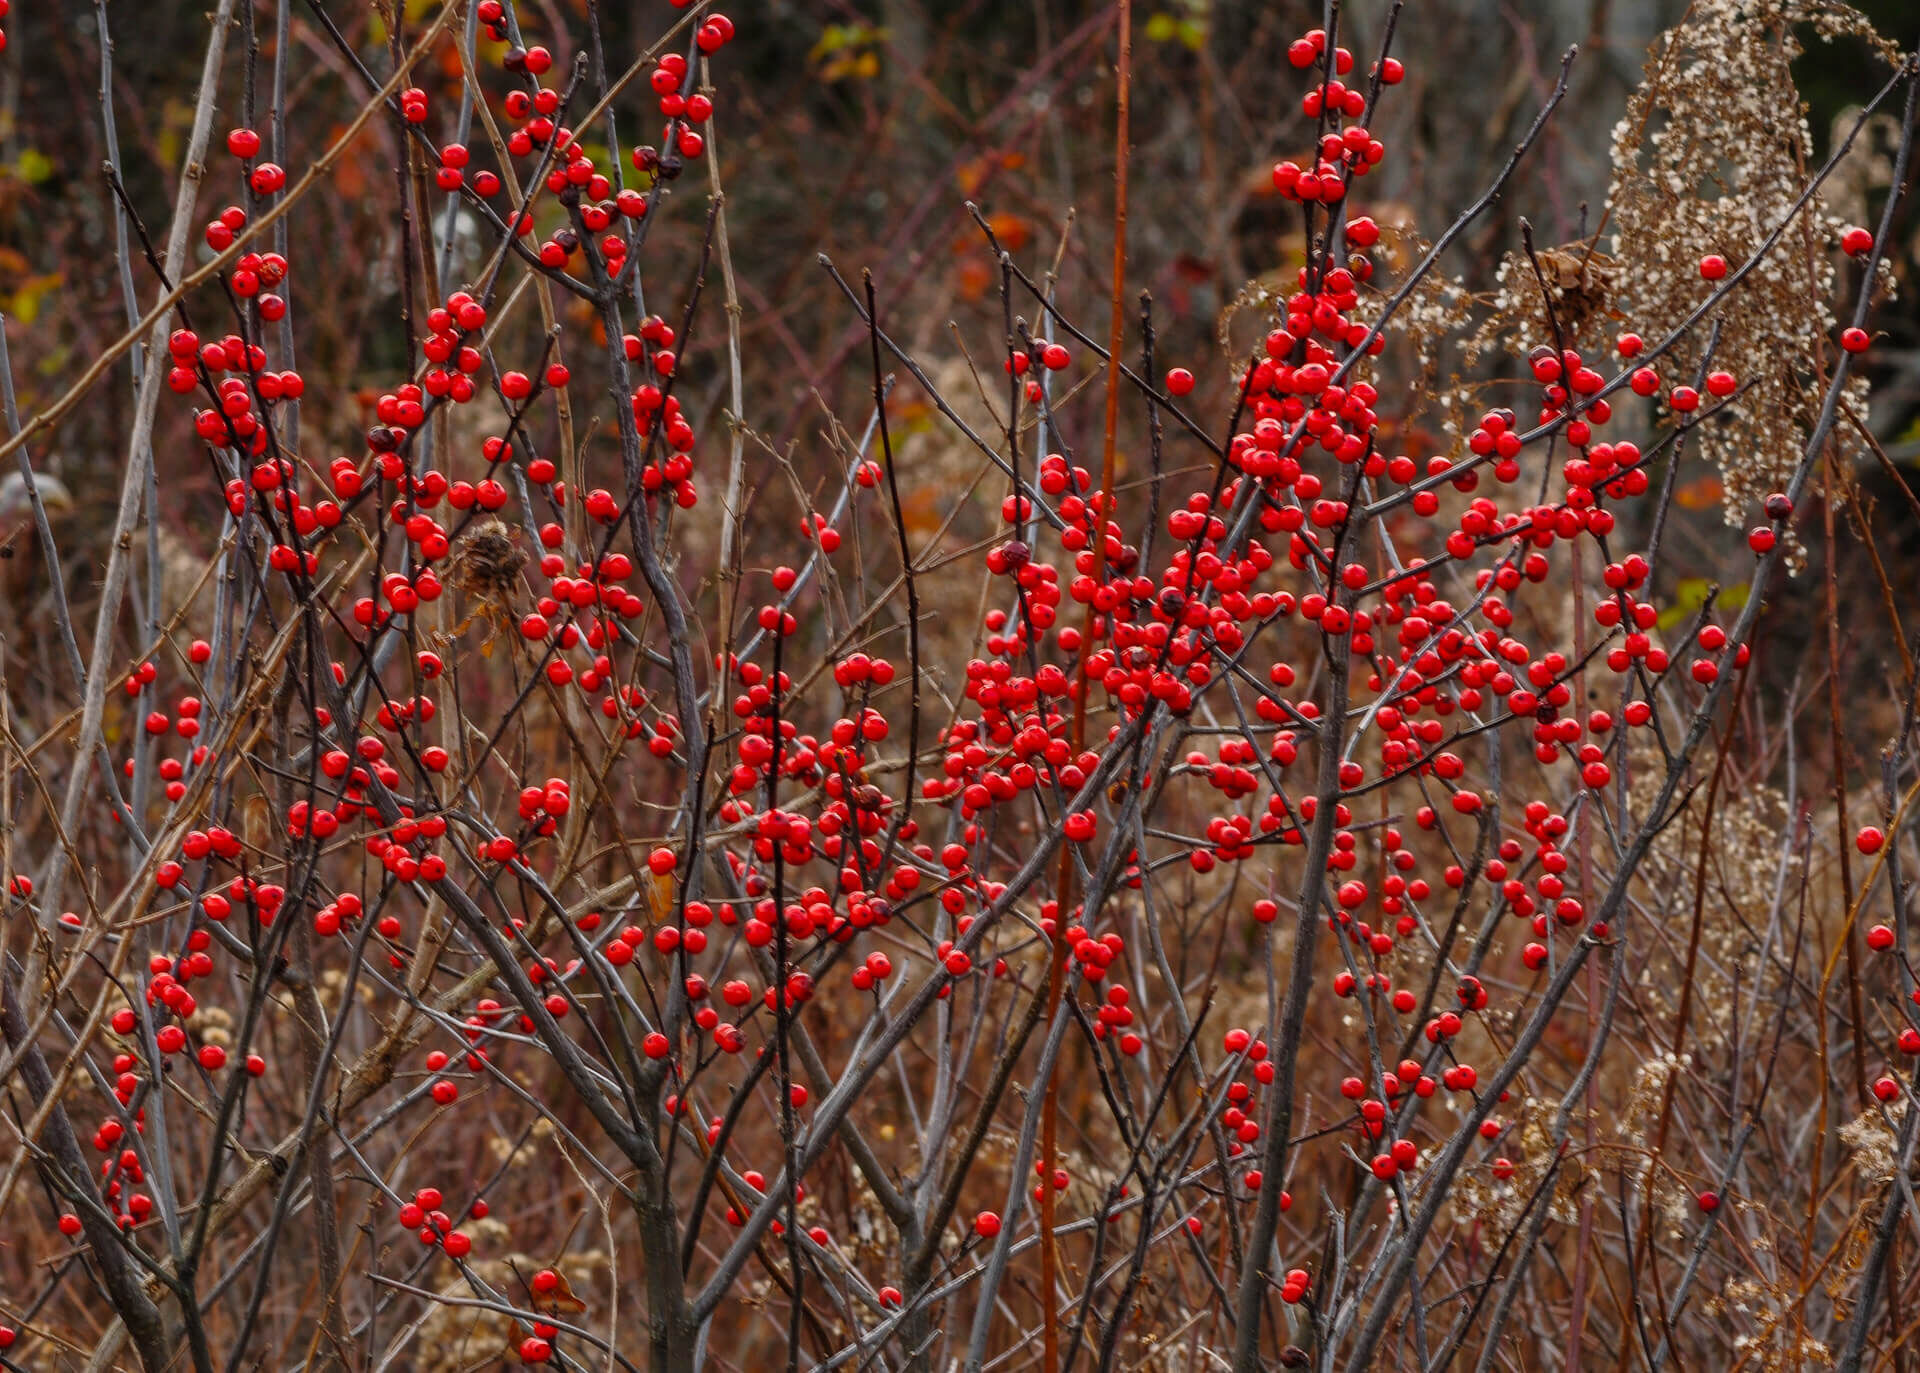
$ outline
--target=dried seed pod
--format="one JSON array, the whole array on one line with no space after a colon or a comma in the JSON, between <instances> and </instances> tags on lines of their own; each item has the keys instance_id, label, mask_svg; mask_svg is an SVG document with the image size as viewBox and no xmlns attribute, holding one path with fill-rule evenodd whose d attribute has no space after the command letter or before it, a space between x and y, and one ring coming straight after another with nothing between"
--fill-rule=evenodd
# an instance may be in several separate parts
<instances>
[{"instance_id":1,"label":"dried seed pod","mask_svg":"<svg viewBox=\"0 0 1920 1373\"><path fill-rule=\"evenodd\" d=\"M460 538L453 551L449 579L454 586L469 596L502 607L509 605L519 584L521 571L527 561L527 553L508 526L498 519L485 519L476 523Z\"/></svg>"}]
</instances>

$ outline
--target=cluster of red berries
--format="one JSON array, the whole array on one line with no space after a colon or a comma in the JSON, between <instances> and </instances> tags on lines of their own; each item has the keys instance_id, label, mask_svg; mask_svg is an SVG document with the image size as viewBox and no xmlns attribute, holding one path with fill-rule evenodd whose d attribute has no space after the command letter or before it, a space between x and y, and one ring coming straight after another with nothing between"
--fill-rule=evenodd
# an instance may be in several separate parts
<instances>
[{"instance_id":1,"label":"cluster of red berries","mask_svg":"<svg viewBox=\"0 0 1920 1373\"><path fill-rule=\"evenodd\" d=\"M411 1200L400 1206L396 1217L403 1227L416 1231L420 1243L425 1246L437 1246L451 1258L463 1259L472 1252L471 1236L454 1227L454 1221L442 1208L444 1197L439 1187L425 1186L416 1190ZM468 1208L468 1214L477 1220L486 1217L489 1212L488 1204L482 1199L475 1199Z\"/></svg>"},{"instance_id":2,"label":"cluster of red berries","mask_svg":"<svg viewBox=\"0 0 1920 1373\"><path fill-rule=\"evenodd\" d=\"M150 1217L154 1203L149 1193L133 1190L146 1180L140 1154L127 1139L129 1128L136 1137L146 1133L146 1110L137 1100L151 1084L139 1073L147 1058L137 1050L143 1030L151 1029L153 1043L164 1060L184 1054L191 1044L185 1026L199 1007L189 984L210 978L215 972L211 935L202 927L188 935L185 955L177 960L163 954L152 955L147 966L145 1001L147 1021L132 1007L122 1006L109 1017L112 1031L131 1045L113 1056L113 1095L119 1109L104 1115L95 1128L91 1143L102 1156L101 1195L123 1229L132 1229ZM203 1071L213 1074L227 1068L229 1051L217 1042L203 1041L192 1057ZM263 1056L251 1052L242 1060L248 1076L261 1077L268 1067ZM275 906L283 896L277 888L256 892ZM71 1217L71 1229L63 1218L62 1231L72 1236L81 1230L78 1217ZM203 900L224 908L227 899L211 892Z\"/></svg>"},{"instance_id":3,"label":"cluster of red berries","mask_svg":"<svg viewBox=\"0 0 1920 1373\"><path fill-rule=\"evenodd\" d=\"M1343 200L1352 177L1366 176L1385 159L1385 146L1359 123L1328 129L1327 121L1363 118L1368 108L1368 95L1342 80L1353 73L1355 58L1347 48L1335 47L1331 64L1327 63L1327 34L1317 28L1289 47L1289 60L1296 69L1319 65L1329 68L1324 79L1302 96L1301 111L1308 119L1321 120L1323 129L1314 164L1306 169L1291 161L1278 163L1273 170L1273 187L1288 199L1310 203L1328 203ZM1376 66L1374 75L1381 85L1397 84L1405 74L1401 63L1392 58Z\"/></svg>"}]
</instances>

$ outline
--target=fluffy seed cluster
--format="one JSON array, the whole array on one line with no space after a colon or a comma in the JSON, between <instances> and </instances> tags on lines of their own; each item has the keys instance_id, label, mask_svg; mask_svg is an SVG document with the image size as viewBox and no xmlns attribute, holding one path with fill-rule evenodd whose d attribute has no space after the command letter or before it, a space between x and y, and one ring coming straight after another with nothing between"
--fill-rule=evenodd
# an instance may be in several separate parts
<instances>
[{"instance_id":1,"label":"fluffy seed cluster","mask_svg":"<svg viewBox=\"0 0 1920 1373\"><path fill-rule=\"evenodd\" d=\"M1863 130L1856 149L1796 214L1795 206L1819 163L1790 67L1802 50L1795 31L1807 25L1821 39L1859 37L1897 64L1899 53L1852 7L1813 0L1702 0L1651 49L1643 78L1611 136L1611 183L1604 213L1588 238L1506 254L1496 270L1495 289L1477 302L1487 312L1461 346L1469 367L1509 355L1513 338L1604 350L1618 329L1633 329L1651 342L1662 340L1690 317L1718 286L1699 270L1702 254L1716 253L1738 272L1783 222L1787 234L1744 278L1715 316L1721 330L1710 366L1730 372L1750 388L1740 404L1695 432L1691 449L1719 470L1726 523L1750 524L1756 502L1783 485L1806 446L1837 351L1830 343L1840 325L1831 302L1842 297L1840 238L1890 180L1891 162L1878 152L1886 134L1876 123ZM1668 384L1692 384L1701 370L1710 331L1697 327L1658 364ZM1866 419L1868 383L1856 376L1842 399L1847 413ZM1890 295L1893 275L1883 260L1878 289ZM1844 450L1853 430L1844 421L1835 432ZM1456 392L1448 407L1459 411L1471 396ZM1836 142L1854 126L1850 117L1835 129Z\"/></svg>"},{"instance_id":2,"label":"fluffy seed cluster","mask_svg":"<svg viewBox=\"0 0 1920 1373\"><path fill-rule=\"evenodd\" d=\"M1618 277L1615 305L1647 339L1662 338L1691 314L1714 288L1699 272L1700 253L1718 252L1736 272L1754 257L1769 234L1787 218L1818 163L1790 67L1801 51L1795 29L1807 24L1824 40L1847 36L1866 40L1896 62L1899 55L1855 9L1821 0L1704 0L1652 50L1643 81L1614 132L1606 230L1615 259L1635 266ZM1782 485L1805 447L1835 355L1828 343L1838 323L1831 308L1843 259L1836 247L1846 224L1818 192L1790 226L1780 248L1763 259L1726 303L1713 364L1751 382L1754 390L1724 420L1700 429L1698 450L1720 470L1728 524L1748 522L1754 503ZM1700 366L1706 333L1691 336L1662 368L1677 381L1691 381ZM1850 386L1845 402L1864 418L1867 388L1863 379Z\"/></svg>"},{"instance_id":3,"label":"fluffy seed cluster","mask_svg":"<svg viewBox=\"0 0 1920 1373\"><path fill-rule=\"evenodd\" d=\"M1797 888L1802 860L1792 845L1793 820L1785 797L1777 789L1755 784L1721 798L1711 812L1711 834L1704 838L1710 858L1704 875L1698 866L1702 837L1698 824L1676 825L1654 838L1638 874L1638 888L1653 909L1659 892L1686 892L1678 910L1688 919L1696 892L1700 905L1700 948L1691 970L1694 1013L1690 1019L1689 1044L1703 1050L1725 1050L1734 1031L1750 1032L1758 1005L1770 1004L1784 974L1787 936L1773 917L1784 894ZM1681 939L1648 965L1661 970L1639 991L1650 1013L1667 1020L1675 1014L1688 969L1684 926ZM1653 743L1636 740L1628 762L1630 812L1646 814L1658 797L1662 758Z\"/></svg>"}]
</instances>

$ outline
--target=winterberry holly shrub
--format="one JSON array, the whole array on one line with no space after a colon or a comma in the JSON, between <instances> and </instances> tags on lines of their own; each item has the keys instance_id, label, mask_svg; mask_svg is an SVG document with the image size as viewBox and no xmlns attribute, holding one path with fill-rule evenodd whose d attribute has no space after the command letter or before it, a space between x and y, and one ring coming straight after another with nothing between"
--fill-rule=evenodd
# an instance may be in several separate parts
<instances>
[{"instance_id":1,"label":"winterberry holly shrub","mask_svg":"<svg viewBox=\"0 0 1920 1373\"><path fill-rule=\"evenodd\" d=\"M1374 131L1421 53L1353 50L1335 18L1289 38L1265 91L1314 131L1310 154L1271 169L1308 249L1251 355L1166 357L1117 231L1110 297L1074 301L983 213L1003 327L968 341L977 370L915 356L873 280L810 264L864 344L839 360L863 402L825 427L813 467L753 431L721 155L736 16L684 5L644 51L614 51L597 12L487 0L383 9L384 51L348 40L329 10L219 0L171 220L149 227L123 190L110 84L102 110L128 327L32 414L8 413L16 555L49 568L41 675L63 712L37 717L11 658L4 749L0 1366L614 1367L1118 1367L1863 1366L1909 1339L1919 999L1908 955L1916 680L1894 584L1828 587L1832 617L1886 616L1872 672L1807 680L1767 660L1798 537L1868 448L1861 379L1911 169L1915 68L1889 49L1860 117L1818 164L1806 134L1756 151L1737 225L1659 167L1713 175L1679 124L1618 163L1618 233L1549 249L1512 223L1499 298L1479 310L1439 275L1465 232L1484 233L1562 103L1569 67L1480 198L1424 231L1370 211L1371 179L1399 153ZM300 361L334 286L288 235L369 126L392 133L400 214L364 269L392 274L399 303L346 388ZM95 391L130 371L134 404L98 577L65 575L42 458ZM1731 466L1717 560L1741 575L1681 604L1675 486L1700 449ZM361 91L317 156L293 159L285 124L296 21ZM216 554L183 570L162 548L156 445L190 434ZM1787 11L1756 37L1722 4L1668 49L1786 78ZM1869 119L1900 130L1873 221L1841 223L1820 197ZM1833 708L1828 802L1809 792L1801 711L1823 693ZM1467 381L1409 387L1443 326L1479 360ZM1119 6L1117 226L1124 223L1132 32ZM1887 725L1877 769L1846 759L1841 714ZM905 432L909 400L951 446L937 468ZM1434 407L1465 420L1430 442L1403 421ZM1683 202L1651 244L1649 196Z\"/></svg>"}]
</instances>

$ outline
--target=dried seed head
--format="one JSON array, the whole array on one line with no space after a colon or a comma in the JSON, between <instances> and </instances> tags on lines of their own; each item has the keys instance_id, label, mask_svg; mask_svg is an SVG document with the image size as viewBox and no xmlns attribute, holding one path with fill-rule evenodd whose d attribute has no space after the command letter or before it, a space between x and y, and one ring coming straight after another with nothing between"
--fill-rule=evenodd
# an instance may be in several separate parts
<instances>
[{"instance_id":1,"label":"dried seed head","mask_svg":"<svg viewBox=\"0 0 1920 1373\"><path fill-rule=\"evenodd\" d=\"M472 526L456 544L450 564L450 579L453 585L469 596L503 606L510 602L527 559L527 553L509 528L498 519L485 519Z\"/></svg>"}]
</instances>

